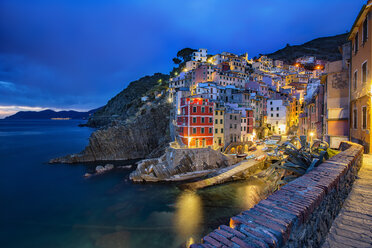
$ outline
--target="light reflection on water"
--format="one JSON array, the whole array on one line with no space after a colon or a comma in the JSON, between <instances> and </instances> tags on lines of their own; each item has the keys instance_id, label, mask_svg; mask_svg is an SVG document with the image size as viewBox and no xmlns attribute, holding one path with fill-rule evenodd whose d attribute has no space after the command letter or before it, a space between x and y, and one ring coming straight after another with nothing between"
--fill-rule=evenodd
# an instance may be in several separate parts
<instances>
[{"instance_id":1,"label":"light reflection on water","mask_svg":"<svg viewBox=\"0 0 372 248\"><path fill-rule=\"evenodd\" d=\"M202 204L200 196L193 192L188 192L186 191L181 193L177 200L175 216L174 220L175 226L177 233L177 241L181 240L182 241L186 241L186 246L191 245L196 240L200 239L199 234L201 226L203 219Z\"/></svg>"}]
</instances>

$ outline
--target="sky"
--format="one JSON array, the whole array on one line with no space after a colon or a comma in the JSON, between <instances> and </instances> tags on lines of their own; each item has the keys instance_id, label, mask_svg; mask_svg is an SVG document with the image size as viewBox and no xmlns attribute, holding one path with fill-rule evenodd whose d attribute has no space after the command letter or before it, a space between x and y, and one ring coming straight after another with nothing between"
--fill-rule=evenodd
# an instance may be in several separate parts
<instances>
[{"instance_id":1,"label":"sky","mask_svg":"<svg viewBox=\"0 0 372 248\"><path fill-rule=\"evenodd\" d=\"M233 0L94 0L0 0L0 118L14 113L20 110L40 110L48 108L59 110L65 109L88 110L102 106L131 82L143 76L158 72L167 73L174 67L172 59L180 49L185 47L196 48L207 48L211 54L227 51L240 54L246 52L252 57L259 54L273 52L284 47L288 43L292 45L299 44L320 37L340 34L349 31L365 0Z\"/></svg>"}]
</instances>

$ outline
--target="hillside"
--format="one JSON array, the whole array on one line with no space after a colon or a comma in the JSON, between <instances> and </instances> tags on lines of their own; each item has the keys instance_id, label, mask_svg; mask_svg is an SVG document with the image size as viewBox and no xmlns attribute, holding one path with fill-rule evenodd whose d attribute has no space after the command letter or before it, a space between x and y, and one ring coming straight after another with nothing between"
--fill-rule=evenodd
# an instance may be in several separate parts
<instances>
[{"instance_id":1,"label":"hillside","mask_svg":"<svg viewBox=\"0 0 372 248\"><path fill-rule=\"evenodd\" d=\"M6 117L5 119L9 120L13 120L34 119L42 119L61 118L82 119L88 119L93 113L97 111L97 109L92 110L87 112L69 111L59 111L57 112L53 110L47 109L49 110L37 111L20 111L13 115Z\"/></svg>"},{"instance_id":2,"label":"hillside","mask_svg":"<svg viewBox=\"0 0 372 248\"><path fill-rule=\"evenodd\" d=\"M336 61L341 59L341 55L339 49L340 46L347 42L348 33L343 34L334 36L318 38L305 43L301 45L296 45L292 46L288 45L286 47L275 52L267 55L269 57L276 60L282 60L290 64L294 63L297 58L304 56L314 56L318 59L330 61Z\"/></svg>"},{"instance_id":3,"label":"hillside","mask_svg":"<svg viewBox=\"0 0 372 248\"><path fill-rule=\"evenodd\" d=\"M125 121L127 118L135 116L139 108L144 104L141 100L141 97L147 95L150 101L155 98L155 93L166 89L167 83L169 79L169 75L159 73L155 73L155 74L151 76L147 76L143 77L138 80L131 82L128 87L123 90L110 100L109 100L107 104L97 111L94 114L88 121L87 126L96 127L101 127L110 124L113 120Z\"/></svg>"}]
</instances>

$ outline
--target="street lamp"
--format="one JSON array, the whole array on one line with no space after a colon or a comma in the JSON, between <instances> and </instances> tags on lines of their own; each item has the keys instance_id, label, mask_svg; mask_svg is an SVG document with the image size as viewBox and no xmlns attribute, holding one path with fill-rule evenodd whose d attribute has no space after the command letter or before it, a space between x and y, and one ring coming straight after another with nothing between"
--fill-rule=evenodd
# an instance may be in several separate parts
<instances>
[{"instance_id":1,"label":"street lamp","mask_svg":"<svg viewBox=\"0 0 372 248\"><path fill-rule=\"evenodd\" d=\"M311 137L310 142L310 146L312 144L313 140L314 132L310 132L310 139Z\"/></svg>"}]
</instances>

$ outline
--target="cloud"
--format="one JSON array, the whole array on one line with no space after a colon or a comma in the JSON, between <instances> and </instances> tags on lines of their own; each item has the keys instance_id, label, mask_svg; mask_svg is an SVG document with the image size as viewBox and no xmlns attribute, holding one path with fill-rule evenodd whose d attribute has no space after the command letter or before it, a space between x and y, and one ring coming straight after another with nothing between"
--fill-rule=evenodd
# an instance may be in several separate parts
<instances>
[{"instance_id":1,"label":"cloud","mask_svg":"<svg viewBox=\"0 0 372 248\"><path fill-rule=\"evenodd\" d=\"M16 91L16 87L14 83L2 81L0 81L0 89L2 89L10 91Z\"/></svg>"}]
</instances>

